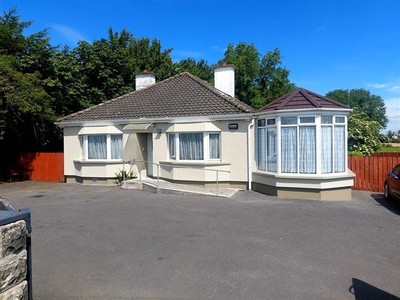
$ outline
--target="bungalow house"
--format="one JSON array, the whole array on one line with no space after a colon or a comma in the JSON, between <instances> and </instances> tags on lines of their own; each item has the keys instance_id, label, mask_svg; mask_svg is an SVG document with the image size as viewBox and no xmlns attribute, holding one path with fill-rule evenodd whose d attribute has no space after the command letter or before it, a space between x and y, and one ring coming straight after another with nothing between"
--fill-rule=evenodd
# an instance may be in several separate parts
<instances>
[{"instance_id":1,"label":"bungalow house","mask_svg":"<svg viewBox=\"0 0 400 300\"><path fill-rule=\"evenodd\" d=\"M56 124L64 129L64 168L67 182L93 183L113 183L117 172L131 168L141 176L157 176L168 181L206 186L215 184L217 177L220 186L249 189L281 197L316 199L351 199L351 190L354 174L347 169L347 116L351 110L346 106L304 89L297 89L256 111L234 97L234 68L226 65L215 69L213 86L186 72L157 83L153 73L144 73L136 75L136 91L60 119Z\"/></svg>"},{"instance_id":2,"label":"bungalow house","mask_svg":"<svg viewBox=\"0 0 400 300\"><path fill-rule=\"evenodd\" d=\"M253 141L254 132L253 109L234 97L234 68L230 66L222 66L214 71L215 87L186 72L156 83L154 74L146 72L136 76L136 91L60 119L56 124L64 129L64 168L67 182L92 183L112 183L119 170L131 168L127 163L134 161L134 172L141 172L141 177L158 175L162 178L174 182L207 185L211 183L215 185L217 169L220 186L240 188L245 189L251 176L249 169L248 145Z\"/></svg>"}]
</instances>

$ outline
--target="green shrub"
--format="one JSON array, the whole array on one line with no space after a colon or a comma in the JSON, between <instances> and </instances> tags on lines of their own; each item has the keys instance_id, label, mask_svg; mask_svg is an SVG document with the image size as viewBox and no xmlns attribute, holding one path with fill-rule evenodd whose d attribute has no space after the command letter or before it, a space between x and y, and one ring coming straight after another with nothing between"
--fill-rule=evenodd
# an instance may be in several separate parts
<instances>
[{"instance_id":1,"label":"green shrub","mask_svg":"<svg viewBox=\"0 0 400 300\"><path fill-rule=\"evenodd\" d=\"M117 173L115 173L116 177L115 182L116 184L121 185L124 180L127 180L132 179L137 177L136 173L135 173L132 171L128 173L128 172L124 170L121 170Z\"/></svg>"},{"instance_id":2,"label":"green shrub","mask_svg":"<svg viewBox=\"0 0 400 300\"><path fill-rule=\"evenodd\" d=\"M349 151L348 154L349 156L356 157L361 157L365 155L361 152L359 151L358 151Z\"/></svg>"}]
</instances>

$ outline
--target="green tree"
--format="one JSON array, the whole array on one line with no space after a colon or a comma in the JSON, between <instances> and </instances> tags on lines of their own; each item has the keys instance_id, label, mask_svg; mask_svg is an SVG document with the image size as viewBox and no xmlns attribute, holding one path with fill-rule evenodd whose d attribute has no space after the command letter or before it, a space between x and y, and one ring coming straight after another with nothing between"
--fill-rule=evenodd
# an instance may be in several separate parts
<instances>
[{"instance_id":1,"label":"green tree","mask_svg":"<svg viewBox=\"0 0 400 300\"><path fill-rule=\"evenodd\" d=\"M374 120L370 120L365 112L356 107L353 112L349 115L348 124L348 149L350 153L354 152L358 152L364 155L370 155L381 147L380 134L381 124Z\"/></svg>"},{"instance_id":2,"label":"green tree","mask_svg":"<svg viewBox=\"0 0 400 300\"><path fill-rule=\"evenodd\" d=\"M386 135L387 139L387 142L394 142L394 138L396 135L397 134L393 131L389 130Z\"/></svg>"},{"instance_id":3,"label":"green tree","mask_svg":"<svg viewBox=\"0 0 400 300\"><path fill-rule=\"evenodd\" d=\"M108 32L108 39L103 39L95 41L91 44L85 41L79 42L77 47L72 50L72 55L76 60L76 67L81 79L81 103L87 106L101 103L105 101L119 96L134 90L135 86L135 74L145 70L153 72L157 75L158 80L162 80L171 76L173 71L173 66L169 48L163 51L161 44L158 40L151 41L147 38L135 39L131 33L126 29L122 30L121 33L115 32L110 28Z\"/></svg>"},{"instance_id":4,"label":"green tree","mask_svg":"<svg viewBox=\"0 0 400 300\"><path fill-rule=\"evenodd\" d=\"M23 73L16 70L13 66L16 60L10 56L0 55L0 107L3 129L2 127L4 146L8 151L33 151L54 148L54 137L59 135L54 125L55 117L52 107L52 99L43 88L39 73Z\"/></svg>"},{"instance_id":5,"label":"green tree","mask_svg":"<svg viewBox=\"0 0 400 300\"><path fill-rule=\"evenodd\" d=\"M66 45L62 50L56 53L52 62L53 74L44 80L46 90L54 100L53 110L58 117L67 115L81 110L90 106L90 102L85 96L87 86L85 86L82 77L83 73L80 71L81 67L78 61Z\"/></svg>"},{"instance_id":6,"label":"green tree","mask_svg":"<svg viewBox=\"0 0 400 300\"><path fill-rule=\"evenodd\" d=\"M206 61L202 59L198 61L192 58L187 58L175 63L174 68L174 73L177 74L183 72L188 72L195 76L199 77L201 79L210 83L214 82L213 81L213 68L209 65L208 65Z\"/></svg>"},{"instance_id":7,"label":"green tree","mask_svg":"<svg viewBox=\"0 0 400 300\"><path fill-rule=\"evenodd\" d=\"M0 16L0 104L1 118L0 123L2 135L2 147L8 151L30 151L54 149L61 146L60 130L53 124L55 117L53 109L54 100L47 92L45 79L53 73L52 64L56 49L49 44L46 30L26 36L22 33L33 23L21 21L14 8Z\"/></svg>"},{"instance_id":8,"label":"green tree","mask_svg":"<svg viewBox=\"0 0 400 300\"><path fill-rule=\"evenodd\" d=\"M225 63L234 65L236 70L235 79L235 94L237 98L255 108L259 108L294 89L295 85L288 80L289 72L286 68L281 66L281 55L278 49L266 53L262 57L254 45L241 42L236 45L229 44L222 60L219 61L219 64Z\"/></svg>"},{"instance_id":9,"label":"green tree","mask_svg":"<svg viewBox=\"0 0 400 300\"><path fill-rule=\"evenodd\" d=\"M263 96L266 100L266 104L293 90L297 87L289 81L289 77L290 71L285 68L280 66L282 62L281 59L281 55L279 49L275 49L275 50L267 52L262 58L260 68L258 81L263 90Z\"/></svg>"},{"instance_id":10,"label":"green tree","mask_svg":"<svg viewBox=\"0 0 400 300\"><path fill-rule=\"evenodd\" d=\"M21 21L19 15L18 17L16 7L6 12L5 11L1 17L0 15L0 54L5 55L9 55L13 56L17 55L19 56L23 55L26 51L27 45L27 39L24 37L23 32L26 28L30 27L33 23L32 21L27 22L25 21Z\"/></svg>"},{"instance_id":11,"label":"green tree","mask_svg":"<svg viewBox=\"0 0 400 300\"><path fill-rule=\"evenodd\" d=\"M131 76L133 76L137 73L141 72L145 70L155 73L157 77L157 81L161 81L172 76L174 67L170 54L173 49L168 49L162 50L162 46L160 41L156 39L151 40L148 38L141 38L139 39L133 39L128 47L129 51L128 53L129 57L133 59L133 67L134 71Z\"/></svg>"},{"instance_id":12,"label":"green tree","mask_svg":"<svg viewBox=\"0 0 400 300\"><path fill-rule=\"evenodd\" d=\"M384 101L380 96L371 94L370 91L363 89L355 89L347 90L339 89L337 90L331 91L326 94L326 98L327 97L347 105L354 109L354 108L358 108L365 113L366 120L375 121L380 124L380 129L386 128L388 121L386 114L386 109Z\"/></svg>"}]
</instances>

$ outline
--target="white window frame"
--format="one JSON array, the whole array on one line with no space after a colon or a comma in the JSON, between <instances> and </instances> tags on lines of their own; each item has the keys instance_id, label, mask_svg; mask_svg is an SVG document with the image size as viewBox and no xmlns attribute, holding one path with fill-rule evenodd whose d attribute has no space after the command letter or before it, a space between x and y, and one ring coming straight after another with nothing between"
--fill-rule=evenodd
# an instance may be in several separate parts
<instances>
[{"instance_id":1,"label":"white window frame","mask_svg":"<svg viewBox=\"0 0 400 300\"><path fill-rule=\"evenodd\" d=\"M344 128L344 145L343 143L344 151L346 155L347 149L347 120L346 116L340 115L336 115L325 115L321 116L321 128L324 127L331 127L331 142L332 146L331 153L331 171L322 173L322 166L321 166L321 174L332 174L345 173L347 169L347 160L345 154L343 158L343 165L344 163L343 171L337 171L338 167L336 158L337 154L335 151L336 144L335 135L335 129L340 128ZM331 117L331 123L323 123L322 118L325 116ZM321 143L322 141L322 128L321 130ZM321 165L322 165L322 159L321 161ZM321 154L321 160L322 156Z\"/></svg>"},{"instance_id":2,"label":"white window frame","mask_svg":"<svg viewBox=\"0 0 400 300\"><path fill-rule=\"evenodd\" d=\"M267 145L267 131L266 122L267 122L265 118L263 118L257 120L257 137L256 142L257 140L257 145L255 148L257 151L257 169L261 171L266 171L267 169L267 150L268 152ZM264 141L264 145L261 144L261 137ZM263 161L259 162L261 158ZM262 133L264 134L259 134Z\"/></svg>"},{"instance_id":3,"label":"white window frame","mask_svg":"<svg viewBox=\"0 0 400 300\"><path fill-rule=\"evenodd\" d=\"M180 133L174 132L168 134L168 139L167 137L168 145L168 160L181 161L189 162L202 161L221 161L221 132L183 132ZM198 134L201 133L203 136L203 160L184 160L180 159L180 151L179 138L180 134ZM209 146L210 148L209 138L210 134L217 134L219 137L219 158L210 158L210 151ZM172 140L175 143L173 148L170 144ZM172 148L176 153L171 153Z\"/></svg>"},{"instance_id":4,"label":"white window frame","mask_svg":"<svg viewBox=\"0 0 400 300\"><path fill-rule=\"evenodd\" d=\"M291 127L296 128L296 172L282 172L282 144L279 151L280 155L280 161L278 166L279 170L282 174L293 174L310 175L314 175L318 173L318 165L317 146L318 148L317 141L317 121L316 123L317 115L307 115L295 116L291 115L289 116L281 116L280 121L281 125L279 129L280 138L279 139L279 143L283 142L282 141L282 128L287 128ZM315 168L314 172L307 173L305 172L301 172L300 151L300 127L314 127L315 131L315 147L314 151ZM282 124L282 118L287 118L296 118L296 123L290 124ZM301 122L302 119L306 119L308 118L312 118L314 122Z\"/></svg>"},{"instance_id":5,"label":"white window frame","mask_svg":"<svg viewBox=\"0 0 400 300\"><path fill-rule=\"evenodd\" d=\"M123 152L122 146L123 140L123 134L104 134L98 133L100 134L91 134L81 135L80 138L82 150L82 160L87 161L121 161L124 159L122 158ZM87 156L89 156L88 142L89 136L106 136L106 158L104 159L91 159ZM115 159L111 158L111 136L115 136L117 135L121 137L121 158L117 158Z\"/></svg>"},{"instance_id":6,"label":"white window frame","mask_svg":"<svg viewBox=\"0 0 400 300\"><path fill-rule=\"evenodd\" d=\"M289 174L303 176L338 174L342 174L347 172L347 161L346 157L347 149L347 116L333 113L328 114L308 114L293 116L295 115L271 116L264 116L257 120L265 120L260 127L260 122L257 122L257 145L255 149L257 149L257 169L262 172L284 174ZM300 144L300 126L315 126L315 173L300 173L300 152L299 148ZM282 128L287 127L296 127L297 146L296 155L297 172L293 173L282 173ZM277 136L276 151L278 155L276 172L272 170L268 167L267 156L265 160L265 165L260 166L259 144L259 134L258 129L261 129L265 127L265 146L268 147L268 129L275 128ZM332 128L332 172L322 173L322 148L321 144L322 138L322 127L326 127L328 126ZM335 159L335 139L334 141L335 128L340 128L338 127L344 128L344 139L343 143L344 151L344 156L342 164L344 169L338 170ZM292 117L297 119L296 124L282 124L282 118L286 117ZM322 124L322 117L331 117L332 122L328 124ZM276 118L276 124L268 125L266 120ZM299 120L306 120L302 118L313 118L314 122L304 123ZM264 149L265 153L267 154L268 149Z\"/></svg>"}]
</instances>

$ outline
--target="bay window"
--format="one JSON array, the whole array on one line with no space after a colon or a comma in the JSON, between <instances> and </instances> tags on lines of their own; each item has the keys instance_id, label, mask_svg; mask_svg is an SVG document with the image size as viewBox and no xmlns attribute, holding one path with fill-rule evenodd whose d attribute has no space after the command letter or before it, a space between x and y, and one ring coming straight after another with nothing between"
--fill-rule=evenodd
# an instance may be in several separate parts
<instances>
[{"instance_id":1,"label":"bay window","mask_svg":"<svg viewBox=\"0 0 400 300\"><path fill-rule=\"evenodd\" d=\"M82 155L83 160L118 160L122 159L122 134L95 134L91 135L81 135Z\"/></svg>"},{"instance_id":2,"label":"bay window","mask_svg":"<svg viewBox=\"0 0 400 300\"><path fill-rule=\"evenodd\" d=\"M257 123L257 162L258 170L279 173L306 174L316 174L341 173L346 171L346 118L343 116L324 116L316 115L314 116L287 116L268 119L259 119Z\"/></svg>"},{"instance_id":3,"label":"bay window","mask_svg":"<svg viewBox=\"0 0 400 300\"><path fill-rule=\"evenodd\" d=\"M170 133L168 136L168 141L169 155L170 159L177 160L194 160L198 161L209 160L220 160L220 133L208 132L204 132L202 133Z\"/></svg>"}]
</instances>

